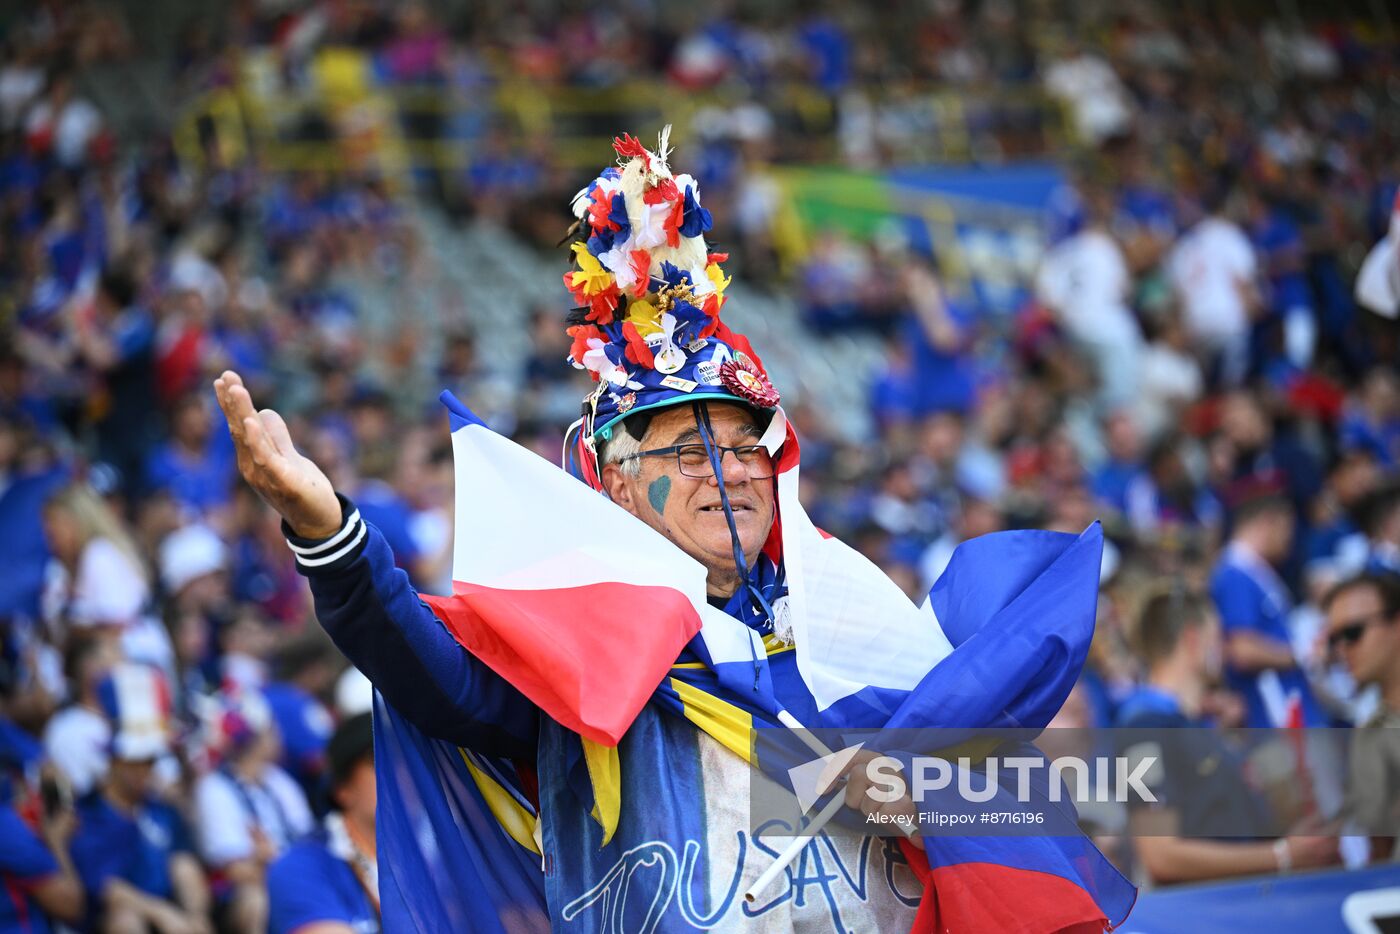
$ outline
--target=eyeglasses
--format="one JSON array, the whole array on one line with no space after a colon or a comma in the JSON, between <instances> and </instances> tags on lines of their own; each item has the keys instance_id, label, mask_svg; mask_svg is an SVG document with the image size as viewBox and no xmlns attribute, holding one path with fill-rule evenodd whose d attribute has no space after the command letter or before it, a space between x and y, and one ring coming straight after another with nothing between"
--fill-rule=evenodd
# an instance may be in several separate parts
<instances>
[{"instance_id":1,"label":"eyeglasses","mask_svg":"<svg viewBox=\"0 0 1400 934\"><path fill-rule=\"evenodd\" d=\"M696 479L708 479L714 476L713 468L704 444L684 444L642 451L620 458L619 463L650 456L674 455L677 459L679 472L684 476ZM729 447L715 445L714 449L722 463L725 453L731 452L746 469L750 480L768 479L774 476L773 462L768 450L761 445L748 445Z\"/></svg>"},{"instance_id":2,"label":"eyeglasses","mask_svg":"<svg viewBox=\"0 0 1400 934\"><path fill-rule=\"evenodd\" d=\"M1344 625L1339 626L1329 633L1326 640L1329 651L1334 652L1342 645L1349 647L1355 646L1363 637L1366 630L1371 624L1385 619L1385 614L1380 612L1358 619Z\"/></svg>"}]
</instances>

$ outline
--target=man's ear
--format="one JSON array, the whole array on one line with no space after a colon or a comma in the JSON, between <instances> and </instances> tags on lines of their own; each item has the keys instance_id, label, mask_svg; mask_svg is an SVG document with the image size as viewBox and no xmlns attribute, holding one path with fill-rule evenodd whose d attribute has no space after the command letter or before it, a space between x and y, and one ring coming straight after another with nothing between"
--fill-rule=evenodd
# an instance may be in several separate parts
<instances>
[{"instance_id":1,"label":"man's ear","mask_svg":"<svg viewBox=\"0 0 1400 934\"><path fill-rule=\"evenodd\" d=\"M637 514L636 505L633 497L632 488L622 470L616 463L609 463L602 468L600 478L604 491L612 501L633 514Z\"/></svg>"}]
</instances>

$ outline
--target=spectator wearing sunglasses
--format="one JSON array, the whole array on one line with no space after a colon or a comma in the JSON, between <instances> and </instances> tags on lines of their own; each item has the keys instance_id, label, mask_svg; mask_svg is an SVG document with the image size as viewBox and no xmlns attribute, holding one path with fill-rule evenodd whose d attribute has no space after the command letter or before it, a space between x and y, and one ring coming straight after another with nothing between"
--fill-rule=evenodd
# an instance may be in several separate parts
<instances>
[{"instance_id":1,"label":"spectator wearing sunglasses","mask_svg":"<svg viewBox=\"0 0 1400 934\"><path fill-rule=\"evenodd\" d=\"M1325 599L1328 649L1342 660L1360 688L1375 684L1381 696L1377 712L1359 728L1352 742L1349 797L1350 814L1359 827L1372 835L1372 857L1399 856L1394 836L1400 825L1400 579L1388 574L1367 572L1338 584Z\"/></svg>"}]
</instances>

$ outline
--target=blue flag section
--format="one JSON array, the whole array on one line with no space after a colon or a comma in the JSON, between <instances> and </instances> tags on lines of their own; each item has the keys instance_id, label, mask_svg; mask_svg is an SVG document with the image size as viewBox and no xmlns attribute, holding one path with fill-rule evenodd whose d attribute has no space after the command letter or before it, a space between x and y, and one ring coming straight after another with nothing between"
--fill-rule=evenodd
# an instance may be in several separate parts
<instances>
[{"instance_id":1,"label":"blue flag section","mask_svg":"<svg viewBox=\"0 0 1400 934\"><path fill-rule=\"evenodd\" d=\"M530 934L550 931L539 855L509 835L513 820L528 814L532 828L533 812L519 782L508 783L506 769L493 770L494 778L483 780L484 771L451 744L424 736L376 695L374 714L374 746L378 795L376 826L382 919L385 932L471 931L486 934ZM500 790L500 800L488 802L486 795ZM510 801L522 812L512 815Z\"/></svg>"},{"instance_id":2,"label":"blue flag section","mask_svg":"<svg viewBox=\"0 0 1400 934\"><path fill-rule=\"evenodd\" d=\"M934 668L886 723L887 728L970 727L1043 728L1057 712L1080 675L1094 631L1103 534L1097 521L1079 536L1034 530L992 534L960 544L929 596L931 606L955 651Z\"/></svg>"},{"instance_id":3,"label":"blue flag section","mask_svg":"<svg viewBox=\"0 0 1400 934\"><path fill-rule=\"evenodd\" d=\"M1400 864L1353 871L1335 870L1296 876L1268 877L1232 883L1181 887L1143 894L1128 923L1117 934L1178 934L1186 929L1195 934L1387 934L1400 930Z\"/></svg>"}]
</instances>

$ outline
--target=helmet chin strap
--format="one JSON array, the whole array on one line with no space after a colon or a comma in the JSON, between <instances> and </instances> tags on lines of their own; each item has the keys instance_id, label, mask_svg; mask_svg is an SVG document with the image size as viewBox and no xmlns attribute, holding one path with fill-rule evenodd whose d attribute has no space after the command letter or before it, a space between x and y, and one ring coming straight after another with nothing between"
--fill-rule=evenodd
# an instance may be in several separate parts
<instances>
[{"instance_id":1,"label":"helmet chin strap","mask_svg":"<svg viewBox=\"0 0 1400 934\"><path fill-rule=\"evenodd\" d=\"M722 453L718 448L708 416L707 406L696 401L693 405L697 428L713 469L721 499L721 503L729 528L736 569L740 576L741 583L766 619L770 630L774 623L774 615L769 602L751 580L748 566L729 499L723 475ZM758 674L757 661L755 657L755 686L757 686Z\"/></svg>"}]
</instances>

